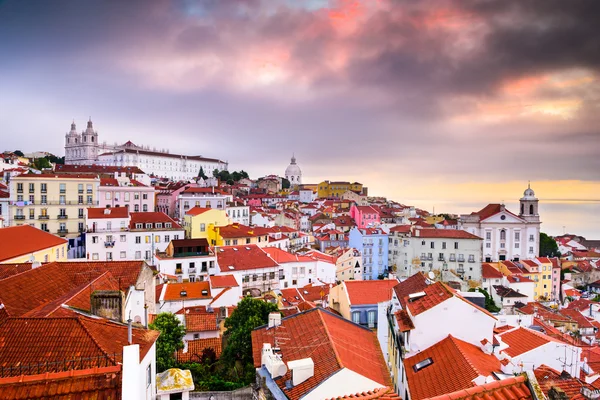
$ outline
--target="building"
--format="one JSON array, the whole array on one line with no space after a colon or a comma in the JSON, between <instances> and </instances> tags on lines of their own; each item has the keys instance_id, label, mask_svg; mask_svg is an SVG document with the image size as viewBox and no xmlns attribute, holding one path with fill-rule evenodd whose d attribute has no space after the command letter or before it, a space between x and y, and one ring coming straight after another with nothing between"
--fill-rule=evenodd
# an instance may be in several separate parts
<instances>
[{"instance_id":1,"label":"building","mask_svg":"<svg viewBox=\"0 0 600 400\"><path fill-rule=\"evenodd\" d=\"M252 332L252 346L254 365L257 369L257 381L261 382L258 394L259 398L286 399L304 399L309 400L341 398L378 398L399 399L392 391L388 370L374 332L326 311L319 307L281 319L280 315L270 317L270 325L257 328Z\"/></svg>"},{"instance_id":2,"label":"building","mask_svg":"<svg viewBox=\"0 0 600 400\"><path fill-rule=\"evenodd\" d=\"M376 228L367 228L361 229L354 227L349 234L349 247L357 249L362 254L363 276L363 280L376 279L381 276L387 276L388 270L388 236L382 229Z\"/></svg>"},{"instance_id":3,"label":"building","mask_svg":"<svg viewBox=\"0 0 600 400\"><path fill-rule=\"evenodd\" d=\"M466 231L449 229L400 229L396 230L392 229L388 238L389 246L388 257L390 265L396 265L396 275L403 277L412 276L415 272L444 271L452 270L457 273L462 279L480 282L482 278L481 273L481 238Z\"/></svg>"},{"instance_id":4,"label":"building","mask_svg":"<svg viewBox=\"0 0 600 400\"><path fill-rule=\"evenodd\" d=\"M507 210L503 204L490 204L477 212L460 216L460 224L461 228L483 239L483 256L486 262L493 262L507 260L533 259L539 255L540 233L540 218L538 210L538 201L533 190L529 186L520 200L520 213L517 215Z\"/></svg>"},{"instance_id":5,"label":"building","mask_svg":"<svg viewBox=\"0 0 600 400\"><path fill-rule=\"evenodd\" d=\"M171 241L184 238L184 231L182 227L164 213L156 212L130 212L125 206L116 208L87 208L86 223L87 228L86 241L86 258L95 261L128 260L143 260L152 265L154 264L154 254L165 250Z\"/></svg>"},{"instance_id":6,"label":"building","mask_svg":"<svg viewBox=\"0 0 600 400\"><path fill-rule=\"evenodd\" d=\"M225 226L216 226L210 225L208 228L208 238L210 246L231 246L255 244L261 247L265 247L269 246L269 236L267 228L253 227L237 224L232 224Z\"/></svg>"},{"instance_id":7,"label":"building","mask_svg":"<svg viewBox=\"0 0 600 400\"><path fill-rule=\"evenodd\" d=\"M356 204L352 204L350 211L350 217L355 221L357 228L377 227L380 223L380 215L377 209L373 207L369 206L357 206Z\"/></svg>"},{"instance_id":8,"label":"building","mask_svg":"<svg viewBox=\"0 0 600 400\"><path fill-rule=\"evenodd\" d=\"M356 182L352 183L343 181L331 181L326 180L318 184L317 189L317 193L319 198L341 198L348 191L353 191L353 192L366 195L368 190L360 183Z\"/></svg>"},{"instance_id":9,"label":"building","mask_svg":"<svg viewBox=\"0 0 600 400\"><path fill-rule=\"evenodd\" d=\"M98 192L100 181L97 175L91 174L53 174L28 174L16 176L11 179L11 219L14 225L21 225L27 223L52 234L70 239L71 246L75 246L75 240L85 229L85 208L99 205Z\"/></svg>"},{"instance_id":10,"label":"building","mask_svg":"<svg viewBox=\"0 0 600 400\"><path fill-rule=\"evenodd\" d=\"M347 249L340 249L340 254L336 261L336 281L357 280L362 280L362 273L363 269L361 264L363 260L361 253L356 249L351 248Z\"/></svg>"},{"instance_id":11,"label":"building","mask_svg":"<svg viewBox=\"0 0 600 400\"><path fill-rule=\"evenodd\" d=\"M0 228L0 260L0 264L9 263L45 262L64 261L67 259L68 247L68 241L29 225L20 225L22 226Z\"/></svg>"},{"instance_id":12,"label":"building","mask_svg":"<svg viewBox=\"0 0 600 400\"><path fill-rule=\"evenodd\" d=\"M197 178L201 169L208 176L212 176L214 170L228 170L228 163L217 159L194 156L187 156L170 153L166 150L162 151L152 150L148 147L138 146L129 141L121 145L111 145L99 142L98 132L93 129L93 124L90 118L86 130L81 133L77 132L75 123L71 123L71 129L65 136L65 164L72 164L83 165L96 164L108 166L136 166L149 175L168 178L174 180L190 180Z\"/></svg>"},{"instance_id":13,"label":"building","mask_svg":"<svg viewBox=\"0 0 600 400\"><path fill-rule=\"evenodd\" d=\"M377 328L378 319L377 317L378 303L390 301L392 294L392 290L399 282L394 279L388 280L352 281L345 281L330 289L329 298L329 307L338 312L345 318L355 323L372 328Z\"/></svg>"},{"instance_id":14,"label":"building","mask_svg":"<svg viewBox=\"0 0 600 400\"><path fill-rule=\"evenodd\" d=\"M135 212L146 212L155 211L155 191L154 187L145 185L137 180L128 178L124 173L118 174L116 172L113 178L101 178L98 191L99 207L103 208L110 207L124 207Z\"/></svg>"},{"instance_id":15,"label":"building","mask_svg":"<svg viewBox=\"0 0 600 400\"><path fill-rule=\"evenodd\" d=\"M175 214L174 218L178 219L183 217L187 211L194 207L210 208L215 209L225 210L228 202L232 202L232 195L224 193L220 190L213 187L208 188L192 187L178 193Z\"/></svg>"},{"instance_id":16,"label":"building","mask_svg":"<svg viewBox=\"0 0 600 400\"><path fill-rule=\"evenodd\" d=\"M239 201L232 201L227 203L225 208L227 215L231 221L231 223L238 223L244 225L250 225L250 207L244 203Z\"/></svg>"},{"instance_id":17,"label":"building","mask_svg":"<svg viewBox=\"0 0 600 400\"><path fill-rule=\"evenodd\" d=\"M157 252L155 255L155 264L158 271L163 274L177 277L178 281L185 282L191 282L207 280L209 276L217 273L216 262L216 257L214 253L210 248L207 239L189 239L171 240L171 241L164 252Z\"/></svg>"},{"instance_id":18,"label":"building","mask_svg":"<svg viewBox=\"0 0 600 400\"><path fill-rule=\"evenodd\" d=\"M297 165L295 156L292 156L290 165L286 168L285 173L285 178L289 181L292 188L302 184L302 173L300 167Z\"/></svg>"},{"instance_id":19,"label":"building","mask_svg":"<svg viewBox=\"0 0 600 400\"><path fill-rule=\"evenodd\" d=\"M186 236L186 238L195 239L199 239L201 238L208 239L209 235L209 229L211 224L217 227L231 225L231 220L228 216L226 211L221 209L206 208L200 207L194 207L187 211L184 216L184 225Z\"/></svg>"},{"instance_id":20,"label":"building","mask_svg":"<svg viewBox=\"0 0 600 400\"><path fill-rule=\"evenodd\" d=\"M184 182L178 181L180 182L170 182L164 186L156 186L157 193L156 198L156 211L162 212L168 215L173 219L178 212L177 207L179 194L191 187L199 187L197 184Z\"/></svg>"}]
</instances>

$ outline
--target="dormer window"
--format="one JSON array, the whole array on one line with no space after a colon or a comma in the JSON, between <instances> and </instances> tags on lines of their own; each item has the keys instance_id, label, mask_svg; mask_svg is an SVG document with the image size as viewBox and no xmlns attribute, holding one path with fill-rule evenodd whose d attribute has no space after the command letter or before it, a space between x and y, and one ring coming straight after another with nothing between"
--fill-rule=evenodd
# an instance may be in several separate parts
<instances>
[{"instance_id":1,"label":"dormer window","mask_svg":"<svg viewBox=\"0 0 600 400\"><path fill-rule=\"evenodd\" d=\"M141 223L136 223L136 229L141 229L143 228L143 224Z\"/></svg>"},{"instance_id":2,"label":"dormer window","mask_svg":"<svg viewBox=\"0 0 600 400\"><path fill-rule=\"evenodd\" d=\"M146 223L145 225L146 229L152 229L152 223Z\"/></svg>"},{"instance_id":3,"label":"dormer window","mask_svg":"<svg viewBox=\"0 0 600 400\"><path fill-rule=\"evenodd\" d=\"M162 223L156 223L155 226L157 229L161 229L162 227Z\"/></svg>"},{"instance_id":4,"label":"dormer window","mask_svg":"<svg viewBox=\"0 0 600 400\"><path fill-rule=\"evenodd\" d=\"M170 223L165 223L165 228L172 228L172 224Z\"/></svg>"}]
</instances>

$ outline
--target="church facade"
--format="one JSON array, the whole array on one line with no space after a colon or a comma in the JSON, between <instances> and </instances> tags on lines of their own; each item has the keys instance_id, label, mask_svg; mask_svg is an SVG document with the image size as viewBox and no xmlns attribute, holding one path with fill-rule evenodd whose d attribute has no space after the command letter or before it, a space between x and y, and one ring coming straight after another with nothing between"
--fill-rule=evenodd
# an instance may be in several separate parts
<instances>
[{"instance_id":1,"label":"church facade","mask_svg":"<svg viewBox=\"0 0 600 400\"><path fill-rule=\"evenodd\" d=\"M505 260L514 260L533 259L539 255L540 232L540 218L538 208L539 201L536 197L534 192L529 186L520 200L520 209L518 214L511 213L503 204L489 204L480 211L460 216L460 224L462 229L482 238L482 253L484 262L495 262Z\"/></svg>"},{"instance_id":2,"label":"church facade","mask_svg":"<svg viewBox=\"0 0 600 400\"><path fill-rule=\"evenodd\" d=\"M71 129L65 136L65 164L72 165L89 165L94 164L108 166L136 166L149 175L177 180L183 180L188 181L197 177L201 168L206 176L211 177L214 170L228 170L228 163L217 159L194 156L172 154L167 151L157 151L148 147L138 146L129 141L121 145L109 145L105 142L99 143L98 134L93 128L91 118L87 123L87 127L85 131L78 133L74 121L71 125Z\"/></svg>"},{"instance_id":3,"label":"church facade","mask_svg":"<svg viewBox=\"0 0 600 400\"><path fill-rule=\"evenodd\" d=\"M285 173L285 178L289 181L292 188L302 184L302 173L300 167L297 165L295 156L292 156L290 165L286 168Z\"/></svg>"}]
</instances>

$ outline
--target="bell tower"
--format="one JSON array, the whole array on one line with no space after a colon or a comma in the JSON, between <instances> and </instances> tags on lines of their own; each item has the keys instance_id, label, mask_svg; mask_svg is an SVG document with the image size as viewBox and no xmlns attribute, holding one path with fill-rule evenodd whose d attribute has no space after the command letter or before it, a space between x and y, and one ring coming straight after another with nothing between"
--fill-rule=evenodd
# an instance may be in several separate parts
<instances>
[{"instance_id":1,"label":"bell tower","mask_svg":"<svg viewBox=\"0 0 600 400\"><path fill-rule=\"evenodd\" d=\"M538 198L535 196L535 192L531 188L529 183L527 188L524 192L523 196L520 200L520 211L519 216L529 222L539 222L538 204L539 202Z\"/></svg>"}]
</instances>

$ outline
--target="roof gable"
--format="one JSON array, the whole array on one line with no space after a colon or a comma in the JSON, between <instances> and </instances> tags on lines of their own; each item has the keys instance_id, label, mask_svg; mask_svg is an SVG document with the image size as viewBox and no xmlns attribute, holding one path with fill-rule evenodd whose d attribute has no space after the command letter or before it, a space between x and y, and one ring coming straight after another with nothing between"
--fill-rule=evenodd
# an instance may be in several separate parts
<instances>
[{"instance_id":1,"label":"roof gable","mask_svg":"<svg viewBox=\"0 0 600 400\"><path fill-rule=\"evenodd\" d=\"M351 306L362 305L370 305L390 300L392 295L392 290L399 282L395 279L389 279L385 280L371 280L359 281L351 280L343 282L346 287L346 291L348 294Z\"/></svg>"},{"instance_id":2,"label":"roof gable","mask_svg":"<svg viewBox=\"0 0 600 400\"><path fill-rule=\"evenodd\" d=\"M3 243L0 247L0 262L5 261L49 248L66 244L67 240L58 237L31 226L26 225L12 227L0 228L0 243Z\"/></svg>"}]
</instances>

